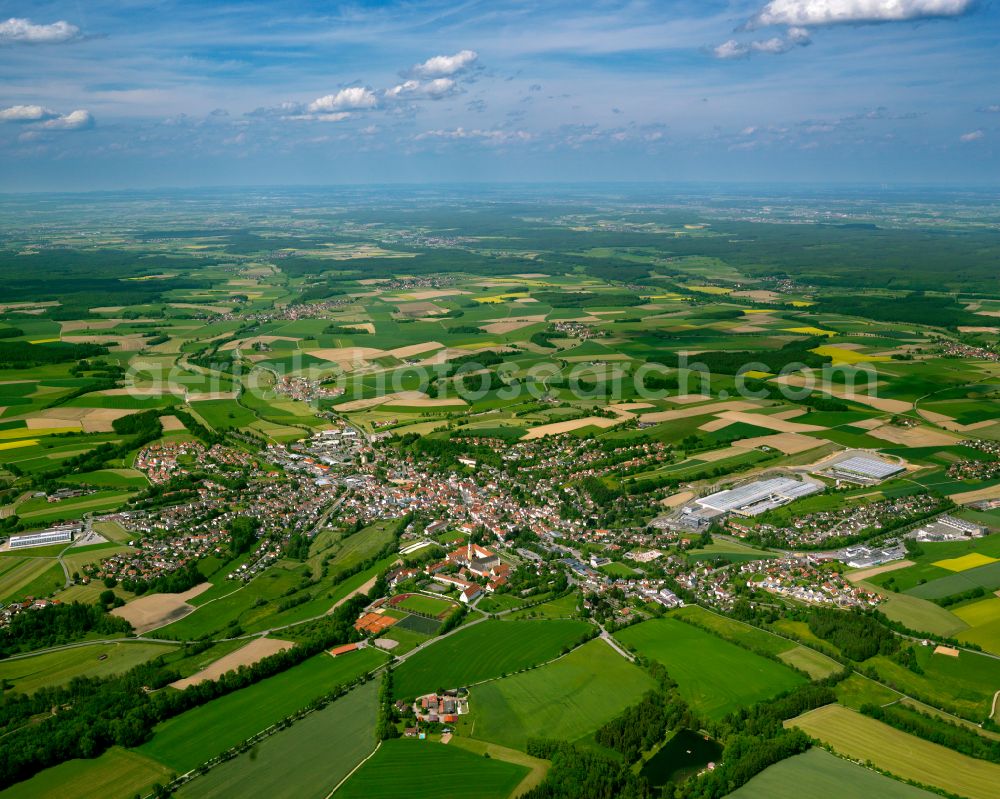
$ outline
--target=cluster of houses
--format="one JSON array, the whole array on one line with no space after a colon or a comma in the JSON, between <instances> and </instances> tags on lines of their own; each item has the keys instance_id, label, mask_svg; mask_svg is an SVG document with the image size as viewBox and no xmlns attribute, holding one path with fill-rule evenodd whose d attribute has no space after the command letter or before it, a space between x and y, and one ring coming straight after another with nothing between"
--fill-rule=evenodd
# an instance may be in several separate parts
<instances>
[{"instance_id":1,"label":"cluster of houses","mask_svg":"<svg viewBox=\"0 0 1000 799\"><path fill-rule=\"evenodd\" d=\"M809 604L819 604L850 608L864 608L877 606L883 600L878 594L867 591L850 582L838 572L822 565L827 561L821 558L807 556L770 559L745 563L739 566L739 574L745 578L748 587L791 598Z\"/></svg>"},{"instance_id":2,"label":"cluster of houses","mask_svg":"<svg viewBox=\"0 0 1000 799\"><path fill-rule=\"evenodd\" d=\"M0 627L5 627L9 625L13 619L20 613L43 609L52 605L56 605L60 604L58 600L52 600L40 598L28 597L20 602L14 602L4 607L0 608Z\"/></svg>"}]
</instances>

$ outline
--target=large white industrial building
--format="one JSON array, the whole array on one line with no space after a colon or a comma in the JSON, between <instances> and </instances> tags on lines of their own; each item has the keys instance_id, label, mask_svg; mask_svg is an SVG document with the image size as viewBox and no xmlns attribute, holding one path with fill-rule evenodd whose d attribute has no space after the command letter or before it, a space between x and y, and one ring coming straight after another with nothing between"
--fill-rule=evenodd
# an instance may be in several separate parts
<instances>
[{"instance_id":1,"label":"large white industrial building","mask_svg":"<svg viewBox=\"0 0 1000 799\"><path fill-rule=\"evenodd\" d=\"M55 527L29 534L11 536L8 545L10 550L23 549L62 543L68 543L72 542L74 535L82 529L79 525L69 525L67 526Z\"/></svg>"},{"instance_id":2,"label":"large white industrial building","mask_svg":"<svg viewBox=\"0 0 1000 799\"><path fill-rule=\"evenodd\" d=\"M821 491L823 487L817 483L798 480L786 477L778 477L764 480L759 480L737 488L721 491L696 500L698 504L704 508L724 513L732 513L745 516L753 516L789 503L795 500Z\"/></svg>"}]
</instances>

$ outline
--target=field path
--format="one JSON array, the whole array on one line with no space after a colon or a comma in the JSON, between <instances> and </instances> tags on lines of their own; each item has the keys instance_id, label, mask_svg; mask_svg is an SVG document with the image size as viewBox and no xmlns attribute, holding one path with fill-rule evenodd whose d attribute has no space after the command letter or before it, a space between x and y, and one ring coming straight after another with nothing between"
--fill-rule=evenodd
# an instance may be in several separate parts
<instances>
[{"instance_id":1,"label":"field path","mask_svg":"<svg viewBox=\"0 0 1000 799\"><path fill-rule=\"evenodd\" d=\"M343 784L347 782L351 777L356 772L370 759L377 754L381 747L382 741L380 740L373 751L361 761L346 775L341 780L330 792L324 799L330 799Z\"/></svg>"}]
</instances>

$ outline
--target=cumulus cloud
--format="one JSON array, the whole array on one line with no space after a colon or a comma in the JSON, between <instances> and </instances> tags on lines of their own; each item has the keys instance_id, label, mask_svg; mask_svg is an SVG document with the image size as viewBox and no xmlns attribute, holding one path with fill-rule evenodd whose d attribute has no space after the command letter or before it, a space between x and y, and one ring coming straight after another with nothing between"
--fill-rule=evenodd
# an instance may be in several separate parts
<instances>
[{"instance_id":1,"label":"cumulus cloud","mask_svg":"<svg viewBox=\"0 0 1000 799\"><path fill-rule=\"evenodd\" d=\"M978 0L771 0L745 24L748 29L777 25L808 27L842 24L854 24L904 21L929 18L954 17L965 14L973 8Z\"/></svg>"},{"instance_id":2,"label":"cumulus cloud","mask_svg":"<svg viewBox=\"0 0 1000 799\"><path fill-rule=\"evenodd\" d=\"M74 40L80 37L80 29L76 26L62 20L49 24L36 24L25 18L12 18L0 23L0 44L17 42L32 44L51 44L62 43Z\"/></svg>"},{"instance_id":3,"label":"cumulus cloud","mask_svg":"<svg viewBox=\"0 0 1000 799\"><path fill-rule=\"evenodd\" d=\"M457 85L454 79L448 78L439 78L427 81L408 80L385 91L386 97L392 99L418 99L423 98L435 100L444 98L457 92Z\"/></svg>"},{"instance_id":4,"label":"cumulus cloud","mask_svg":"<svg viewBox=\"0 0 1000 799\"><path fill-rule=\"evenodd\" d=\"M793 27L788 29L785 36L776 36L765 39L743 42L731 39L714 48L713 53L716 58L723 59L736 59L745 58L755 53L778 55L789 52L797 47L804 47L811 44L811 39L807 30L799 27Z\"/></svg>"},{"instance_id":5,"label":"cumulus cloud","mask_svg":"<svg viewBox=\"0 0 1000 799\"><path fill-rule=\"evenodd\" d=\"M31 125L50 130L79 130L92 127L94 123L93 118L89 111L81 109L63 115L44 107L37 105L17 105L0 110L0 122L11 122Z\"/></svg>"},{"instance_id":6,"label":"cumulus cloud","mask_svg":"<svg viewBox=\"0 0 1000 799\"><path fill-rule=\"evenodd\" d=\"M72 111L68 114L51 119L43 123L42 127L52 130L66 130L66 131L87 129L94 125L94 121L93 117L89 111L82 109Z\"/></svg>"},{"instance_id":7,"label":"cumulus cloud","mask_svg":"<svg viewBox=\"0 0 1000 799\"><path fill-rule=\"evenodd\" d=\"M350 87L341 90L334 94L330 94L316 99L308 105L308 111L312 113L331 113L344 111L372 109L378 105L378 100L375 94L370 89L363 87Z\"/></svg>"},{"instance_id":8,"label":"cumulus cloud","mask_svg":"<svg viewBox=\"0 0 1000 799\"><path fill-rule=\"evenodd\" d=\"M16 105L4 109L0 109L0 121L7 122L29 123L42 121L59 116L55 112L51 110L38 105Z\"/></svg>"},{"instance_id":9,"label":"cumulus cloud","mask_svg":"<svg viewBox=\"0 0 1000 799\"><path fill-rule=\"evenodd\" d=\"M984 130L978 129L964 134L959 137L960 141L964 143L971 143L983 139L985 135Z\"/></svg>"},{"instance_id":10,"label":"cumulus cloud","mask_svg":"<svg viewBox=\"0 0 1000 799\"><path fill-rule=\"evenodd\" d=\"M478 60L478 54L472 50L465 49L453 55L441 55L430 58L424 62L413 66L410 71L413 76L421 78L435 78L452 76L468 70Z\"/></svg>"}]
</instances>

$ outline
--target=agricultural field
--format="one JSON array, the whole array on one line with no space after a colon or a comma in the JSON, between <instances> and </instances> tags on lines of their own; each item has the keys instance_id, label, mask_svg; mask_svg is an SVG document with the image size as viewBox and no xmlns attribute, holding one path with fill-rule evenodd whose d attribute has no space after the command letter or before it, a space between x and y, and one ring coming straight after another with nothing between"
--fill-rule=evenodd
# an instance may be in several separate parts
<instances>
[{"instance_id":1,"label":"agricultural field","mask_svg":"<svg viewBox=\"0 0 1000 799\"><path fill-rule=\"evenodd\" d=\"M322 696L376 668L384 662L386 656L371 648L334 659L325 654L320 654L286 671L224 696L166 721L156 727L152 739L135 750L164 764L180 773L192 769L211 757L233 746L308 705L312 699Z\"/></svg>"},{"instance_id":2,"label":"agricultural field","mask_svg":"<svg viewBox=\"0 0 1000 799\"><path fill-rule=\"evenodd\" d=\"M573 741L588 739L596 729L618 714L622 707L635 703L647 691L654 687L654 682L643 670L627 661L602 640L594 640L554 662L537 669L477 685L470 690L471 721L462 719L469 736L523 750L529 737L548 737Z\"/></svg>"},{"instance_id":3,"label":"agricultural field","mask_svg":"<svg viewBox=\"0 0 1000 799\"><path fill-rule=\"evenodd\" d=\"M256 745L253 751L226 762L184 786L176 795L181 799L208 799L237 795L324 799L334 787L375 748L374 726L377 696L377 682L369 682L355 689L326 707Z\"/></svg>"},{"instance_id":4,"label":"agricultural field","mask_svg":"<svg viewBox=\"0 0 1000 799\"><path fill-rule=\"evenodd\" d=\"M672 618L659 618L620 631L615 635L622 644L646 657L660 662L679 685L680 693L690 705L710 718L719 719L731 712L792 688L804 682L805 678L779 664L755 654L714 635ZM733 680L733 674L740 674L740 680Z\"/></svg>"},{"instance_id":5,"label":"agricultural field","mask_svg":"<svg viewBox=\"0 0 1000 799\"><path fill-rule=\"evenodd\" d=\"M878 721L837 705L828 705L786 722L786 726L795 726L830 746L838 753L856 760L868 761L898 777L954 792L972 799L993 799L1000 776L1000 765L972 758L904 733Z\"/></svg>"},{"instance_id":6,"label":"agricultural field","mask_svg":"<svg viewBox=\"0 0 1000 799\"><path fill-rule=\"evenodd\" d=\"M43 689L63 689L57 702L89 713L68 687L77 676L109 679L162 656L168 692L259 655L335 629L330 614L353 598L336 643L366 635L397 641L396 648L319 657L162 722L136 747L57 765L12 790L11 796L148 795L153 783L193 768L395 657L394 698L464 685L472 701L453 742L389 740L338 791L343 796L509 797L541 780L547 767L521 751L532 736L556 737L594 747L593 732L653 687L648 674L592 635L602 625L657 615L614 633L623 646L664 665L693 709L711 721L840 671L832 644L814 637L806 621L813 599L749 585L747 575L778 572L798 589L815 580L837 606L866 605L869 587L882 595L878 610L913 630L982 647L950 656L907 641L904 658L874 657L866 662L892 690L854 673L836 687L842 710L913 696L977 724L987 718L1000 677L1000 576L1000 536L909 548L905 567L834 578L835 564L805 567L788 553L839 550L844 541L885 538L897 516L843 523L888 499L952 498L955 514L999 529L1000 380L995 217L990 197L925 203L887 193L866 199L687 195L517 201L489 192L461 202L442 194L358 190L333 199L321 191L191 197L109 198L0 201L0 422L0 538L75 520L108 539L104 545L0 551L0 604L51 596L63 606L8 611L62 615L69 601L88 603L64 637L82 646L0 660L10 706ZM368 683L182 787L180 797L246 795L326 797L375 746L377 685ZM924 794L818 751L771 768L736 795L848 791L904 799ZM684 519L708 493L776 474L815 478L822 490L757 516L718 518L703 538ZM820 469L849 451L898 463L903 470L884 482L859 485ZM456 573L487 589L454 631L436 635L460 605L433 577ZM103 611L167 642L96 643ZM685 590L680 610L660 611L642 578L663 572ZM465 538L497 550L502 566L437 561ZM942 759L962 780L935 786L979 799L983 763ZM378 599L387 629L351 627L365 602ZM725 615L744 599L776 635ZM5 758L28 750L26 726L5 732ZM864 720L857 726L874 762L882 740ZM887 769L921 767L900 742ZM69 735L29 741L56 761L48 741L90 741ZM425 534L443 547L398 554ZM654 548L665 555L644 564L624 558ZM33 269L52 277L43 286L24 279ZM44 723L61 728L74 718L57 714Z\"/></svg>"},{"instance_id":7,"label":"agricultural field","mask_svg":"<svg viewBox=\"0 0 1000 799\"><path fill-rule=\"evenodd\" d=\"M139 664L160 656L173 653L177 647L167 644L124 642L115 644L93 644L25 657L12 658L0 661L0 679L6 680L12 690L29 694L43 687L63 685L78 677L98 677L122 673Z\"/></svg>"},{"instance_id":8,"label":"agricultural field","mask_svg":"<svg viewBox=\"0 0 1000 799\"><path fill-rule=\"evenodd\" d=\"M48 769L25 781L3 791L4 799L63 799L70 796L81 799L132 799L136 794L144 795L156 784L163 784L168 781L171 770L157 762L136 752L115 747L92 760L71 760Z\"/></svg>"},{"instance_id":9,"label":"agricultural field","mask_svg":"<svg viewBox=\"0 0 1000 799\"><path fill-rule=\"evenodd\" d=\"M346 799L394 799L403 795L417 799L434 799L441 796L442 784L447 785L447 795L453 799L507 799L529 772L529 768L496 758L484 758L458 747L427 740L404 739L385 741L375 756L370 759L337 791L337 796ZM415 779L415 775L434 775L433 779Z\"/></svg>"},{"instance_id":10,"label":"agricultural field","mask_svg":"<svg viewBox=\"0 0 1000 799\"><path fill-rule=\"evenodd\" d=\"M395 671L394 692L399 697L411 697L442 688L461 687L496 678L557 658L563 649L573 645L593 629L588 623L573 620L519 621L486 620L468 627L408 659Z\"/></svg>"},{"instance_id":11,"label":"agricultural field","mask_svg":"<svg viewBox=\"0 0 1000 799\"><path fill-rule=\"evenodd\" d=\"M829 796L878 797L882 799L931 799L935 794L890 778L838 757L817 746L802 754L784 760L760 773L746 784L729 795L727 799L799 799L803 796Z\"/></svg>"}]
</instances>

